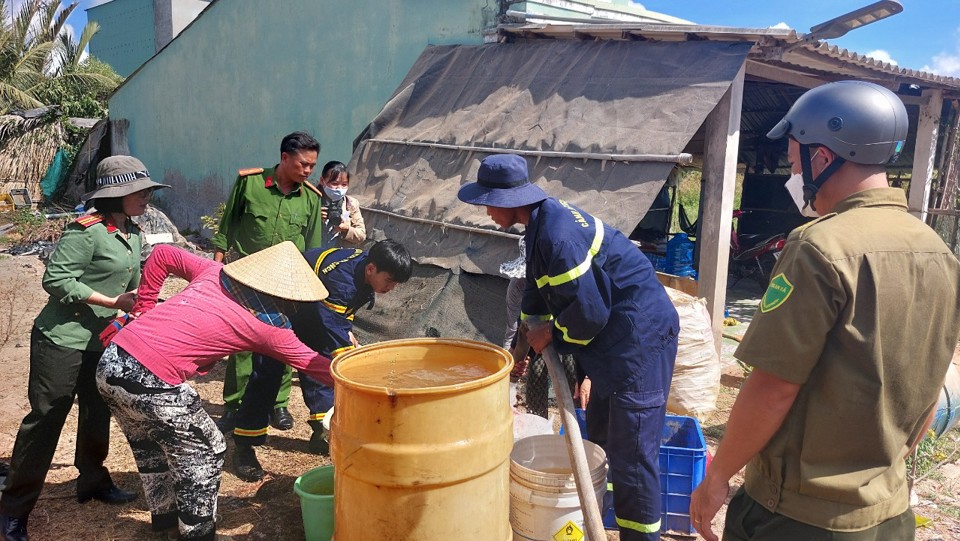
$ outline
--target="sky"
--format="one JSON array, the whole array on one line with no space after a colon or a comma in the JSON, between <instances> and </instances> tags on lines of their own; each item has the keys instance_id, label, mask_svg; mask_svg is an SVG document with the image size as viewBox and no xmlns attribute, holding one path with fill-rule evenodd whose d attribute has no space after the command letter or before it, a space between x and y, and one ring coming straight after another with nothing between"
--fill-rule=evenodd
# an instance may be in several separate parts
<instances>
[{"instance_id":1,"label":"sky","mask_svg":"<svg viewBox=\"0 0 960 541\"><path fill-rule=\"evenodd\" d=\"M900 0L904 10L896 15L852 31L840 38L826 41L831 44L889 62L895 62L899 67L921 70L960 78L960 0ZM640 0L639 4L650 10L682 18L698 24L762 28L775 26L792 28L800 32L808 32L810 27L869 4L874 0L800 0L788 2L781 0Z\"/></svg>"},{"instance_id":2,"label":"sky","mask_svg":"<svg viewBox=\"0 0 960 541\"><path fill-rule=\"evenodd\" d=\"M960 0L900 0L904 8L902 13L853 31L842 37L828 42L838 46L910 69L917 69L960 78ZM651 10L686 19L698 24L760 28L776 26L793 28L800 32L808 32L810 27L868 4L873 0L800 0L796 1L772 0L642 0L637 3ZM108 0L82 0L67 23L78 33L86 23L86 9ZM14 0L15 5L23 0Z\"/></svg>"}]
</instances>

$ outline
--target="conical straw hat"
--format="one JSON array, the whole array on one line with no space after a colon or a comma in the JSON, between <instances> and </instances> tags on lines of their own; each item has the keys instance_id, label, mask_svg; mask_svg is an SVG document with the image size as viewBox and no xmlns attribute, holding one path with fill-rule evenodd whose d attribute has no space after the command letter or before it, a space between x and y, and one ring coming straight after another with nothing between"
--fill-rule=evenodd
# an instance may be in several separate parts
<instances>
[{"instance_id":1,"label":"conical straw hat","mask_svg":"<svg viewBox=\"0 0 960 541\"><path fill-rule=\"evenodd\" d=\"M328 292L300 252L292 242L286 241L242 258L224 266L223 271L232 279L260 292L283 299L302 302L313 302L323 300L328 296Z\"/></svg>"}]
</instances>

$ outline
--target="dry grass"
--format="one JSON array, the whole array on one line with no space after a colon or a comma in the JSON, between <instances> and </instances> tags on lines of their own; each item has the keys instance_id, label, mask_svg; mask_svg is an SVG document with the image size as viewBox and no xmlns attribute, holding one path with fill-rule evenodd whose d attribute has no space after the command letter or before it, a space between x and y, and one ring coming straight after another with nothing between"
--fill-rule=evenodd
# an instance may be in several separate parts
<instances>
[{"instance_id":1,"label":"dry grass","mask_svg":"<svg viewBox=\"0 0 960 541\"><path fill-rule=\"evenodd\" d=\"M270 441L257 453L268 475L264 482L253 484L240 481L233 473L232 457L233 443L229 440L219 500L219 533L237 541L304 539L299 500L292 490L296 477L313 468L330 463L328 458L310 454L306 446L311 432L305 421L307 414L299 387L295 382L289 407L297 422L292 432L271 431ZM110 506L95 502L78 505L75 498L77 472L73 465L77 412L74 408L62 433L60 444L38 505L30 517L31 541L56 541L67 539L106 541L162 540L168 537L150 531L149 516L143 497L126 506ZM0 287L0 338L12 335L11 342L27 344L30 322L46 299L39 287L40 263L34 258L5 258L0 257ZM960 481L948 474L949 468L960 469L960 460L944 447L938 447L945 452L936 462L947 461L919 483L917 514L934 519L930 525L917 531L917 540L922 541L960 539L960 503L954 498L960 488ZM4 413L0 418L0 460L8 460L19 421L26 412L26 378L28 349L11 346L0 350L0 369L4 370L6 382L0 380L0 400L6 399ZM710 449L715 451L743 378L743 371L732 362L725 365L716 412L702 423ZM129 446L114 424L108 466L116 483L125 489L140 491L140 482ZM220 362L212 372L190 381L204 401L206 410L216 419L222 412L222 382L225 366ZM184 284L168 281L162 296L170 296ZM724 340L725 357L736 343ZM607 541L619 540L617 532L607 532ZM28 260L36 267L27 274L23 267ZM663 536L676 541L692 539L680 536ZM722 508L716 524L721 524L726 511ZM732 482L737 486L743 479L737 476Z\"/></svg>"},{"instance_id":2,"label":"dry grass","mask_svg":"<svg viewBox=\"0 0 960 541\"><path fill-rule=\"evenodd\" d=\"M67 134L62 124L56 121L48 122L41 119L26 120L16 115L2 115L0 119L0 193L6 193L15 188L26 188L32 200L36 202L42 199L40 181L44 176L57 151L66 140Z\"/></svg>"},{"instance_id":3,"label":"dry grass","mask_svg":"<svg viewBox=\"0 0 960 541\"><path fill-rule=\"evenodd\" d=\"M18 331L31 313L24 310L18 299L19 292L28 285L28 280L22 276L14 276L11 280L0 283L0 352L16 337Z\"/></svg>"}]
</instances>

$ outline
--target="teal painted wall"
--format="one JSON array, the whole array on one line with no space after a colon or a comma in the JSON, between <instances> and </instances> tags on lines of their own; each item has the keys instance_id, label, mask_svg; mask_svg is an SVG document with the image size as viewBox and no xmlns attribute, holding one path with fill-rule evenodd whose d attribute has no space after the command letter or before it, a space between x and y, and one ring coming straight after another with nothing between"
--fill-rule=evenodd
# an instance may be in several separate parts
<instances>
[{"instance_id":1,"label":"teal painted wall","mask_svg":"<svg viewBox=\"0 0 960 541\"><path fill-rule=\"evenodd\" d=\"M154 178L174 187L157 193L158 203L180 227L198 227L198 217L209 213L227 196L239 168L270 166L278 162L280 139L296 129L310 132L321 142L320 165L329 160L349 161L354 138L378 112L427 44L482 43L482 29L495 25L497 2L482 0L287 0L266 3L261 0L219 0L121 87L110 100L110 118L130 120L128 136L131 152L144 161Z\"/></svg>"},{"instance_id":2,"label":"teal painted wall","mask_svg":"<svg viewBox=\"0 0 960 541\"><path fill-rule=\"evenodd\" d=\"M111 65L117 73L124 77L128 76L155 53L154 26L154 0L114 0L113 1L87 9L88 20L98 22L101 26L100 31L94 35L89 44L89 51L91 55Z\"/></svg>"}]
</instances>

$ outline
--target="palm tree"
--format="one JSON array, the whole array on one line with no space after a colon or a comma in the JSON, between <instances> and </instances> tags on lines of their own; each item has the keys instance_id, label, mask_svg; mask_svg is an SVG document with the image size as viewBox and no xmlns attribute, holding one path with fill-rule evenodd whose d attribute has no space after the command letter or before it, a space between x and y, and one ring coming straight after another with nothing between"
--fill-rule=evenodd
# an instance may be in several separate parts
<instances>
[{"instance_id":1,"label":"palm tree","mask_svg":"<svg viewBox=\"0 0 960 541\"><path fill-rule=\"evenodd\" d=\"M122 80L110 67L92 58L83 59L81 55L100 26L94 22L88 23L77 42L64 30L67 20L79 3L75 1L61 8L59 2L44 0L26 0L14 15L6 0L0 0L0 14L11 13L11 18L0 21L0 112L5 113L11 110L41 107L45 105L57 105L84 98L103 102Z\"/></svg>"}]
</instances>

